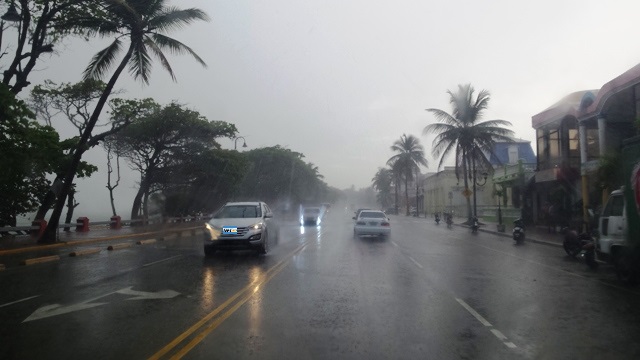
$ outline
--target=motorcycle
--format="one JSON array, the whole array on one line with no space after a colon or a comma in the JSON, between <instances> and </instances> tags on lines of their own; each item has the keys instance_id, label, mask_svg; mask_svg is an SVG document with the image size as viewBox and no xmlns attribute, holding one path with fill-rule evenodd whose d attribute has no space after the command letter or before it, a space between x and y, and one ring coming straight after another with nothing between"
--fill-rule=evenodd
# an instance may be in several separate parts
<instances>
[{"instance_id":1,"label":"motorcycle","mask_svg":"<svg viewBox=\"0 0 640 360\"><path fill-rule=\"evenodd\" d=\"M452 222L452 217L449 213L446 217L446 223L448 228L450 229L452 228L453 220Z\"/></svg>"},{"instance_id":2,"label":"motorcycle","mask_svg":"<svg viewBox=\"0 0 640 360\"><path fill-rule=\"evenodd\" d=\"M598 266L595 255L595 251L596 247L595 240L591 234L584 232L579 234L574 230L570 230L566 229L563 243L563 247L565 251L569 256L583 260L590 268L595 270Z\"/></svg>"},{"instance_id":3,"label":"motorcycle","mask_svg":"<svg viewBox=\"0 0 640 360\"><path fill-rule=\"evenodd\" d=\"M477 233L479 228L479 222L477 217L473 217L472 219L472 223L471 227L472 233Z\"/></svg>"},{"instance_id":4,"label":"motorcycle","mask_svg":"<svg viewBox=\"0 0 640 360\"><path fill-rule=\"evenodd\" d=\"M519 218L514 221L514 228L512 232L513 239L515 240L517 244L522 244L520 243L524 242L525 236L525 227L524 222L522 218Z\"/></svg>"},{"instance_id":5,"label":"motorcycle","mask_svg":"<svg viewBox=\"0 0 640 360\"><path fill-rule=\"evenodd\" d=\"M436 215L435 220L436 224L439 225L440 221L440 216L438 215Z\"/></svg>"}]
</instances>

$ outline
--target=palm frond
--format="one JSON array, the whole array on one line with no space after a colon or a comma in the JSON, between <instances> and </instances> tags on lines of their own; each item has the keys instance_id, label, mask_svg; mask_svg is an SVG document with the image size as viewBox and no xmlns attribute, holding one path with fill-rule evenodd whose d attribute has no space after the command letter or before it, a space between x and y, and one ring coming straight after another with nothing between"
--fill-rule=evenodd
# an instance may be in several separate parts
<instances>
[{"instance_id":1,"label":"palm frond","mask_svg":"<svg viewBox=\"0 0 640 360\"><path fill-rule=\"evenodd\" d=\"M116 38L109 46L94 55L88 66L83 73L83 79L102 79L108 70L113 64L116 57L122 49L122 43L120 38Z\"/></svg>"},{"instance_id":2,"label":"palm frond","mask_svg":"<svg viewBox=\"0 0 640 360\"><path fill-rule=\"evenodd\" d=\"M145 35L145 41L144 39L145 44L160 61L162 65L167 71L170 75L173 81L176 82L176 77L170 64L160 48L158 47L152 39Z\"/></svg>"},{"instance_id":3,"label":"palm frond","mask_svg":"<svg viewBox=\"0 0 640 360\"><path fill-rule=\"evenodd\" d=\"M156 29L162 32L181 29L190 24L196 21L209 21L210 19L208 15L203 11L197 8L181 9L174 7L167 7L151 19L149 21L149 25L151 29Z\"/></svg>"},{"instance_id":4,"label":"palm frond","mask_svg":"<svg viewBox=\"0 0 640 360\"><path fill-rule=\"evenodd\" d=\"M458 126L462 123L452 115L440 109L439 109L430 108L425 110L433 114L436 119L437 120L453 126Z\"/></svg>"},{"instance_id":5,"label":"palm frond","mask_svg":"<svg viewBox=\"0 0 640 360\"><path fill-rule=\"evenodd\" d=\"M141 79L145 84L149 85L149 77L151 70L151 60L143 41L137 43L137 46L134 46L129 68L130 72L136 80Z\"/></svg>"},{"instance_id":6,"label":"palm frond","mask_svg":"<svg viewBox=\"0 0 640 360\"><path fill-rule=\"evenodd\" d=\"M151 35L155 43L159 48L164 49L169 49L172 53L177 54L189 54L206 69L207 65L202 58L201 58L189 47L179 41L164 35L155 33Z\"/></svg>"}]
</instances>

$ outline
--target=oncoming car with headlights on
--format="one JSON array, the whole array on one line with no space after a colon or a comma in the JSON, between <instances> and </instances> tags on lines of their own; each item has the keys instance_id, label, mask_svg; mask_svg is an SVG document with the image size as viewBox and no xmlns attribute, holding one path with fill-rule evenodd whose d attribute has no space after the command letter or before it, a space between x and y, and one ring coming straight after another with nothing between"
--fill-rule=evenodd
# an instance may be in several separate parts
<instances>
[{"instance_id":1,"label":"oncoming car with headlights on","mask_svg":"<svg viewBox=\"0 0 640 360\"><path fill-rule=\"evenodd\" d=\"M391 232L390 222L389 219L383 211L373 210L362 210L359 214L354 225L354 237L365 235L388 237Z\"/></svg>"},{"instance_id":2,"label":"oncoming car with headlights on","mask_svg":"<svg viewBox=\"0 0 640 360\"><path fill-rule=\"evenodd\" d=\"M273 214L269 207L263 202L232 202L226 204L215 213L210 221L205 224L204 245L204 252L206 256L212 255L218 250L233 250L254 249L260 254L264 254L268 253L270 236L277 236L277 225L273 219Z\"/></svg>"}]
</instances>

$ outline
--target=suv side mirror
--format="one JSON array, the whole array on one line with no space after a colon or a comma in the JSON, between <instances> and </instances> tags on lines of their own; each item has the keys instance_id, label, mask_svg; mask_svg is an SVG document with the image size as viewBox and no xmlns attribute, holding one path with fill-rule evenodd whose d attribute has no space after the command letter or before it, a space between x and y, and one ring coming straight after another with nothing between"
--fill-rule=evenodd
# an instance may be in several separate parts
<instances>
[{"instance_id":1,"label":"suv side mirror","mask_svg":"<svg viewBox=\"0 0 640 360\"><path fill-rule=\"evenodd\" d=\"M356 219L355 215L354 217L352 217L353 220L357 220Z\"/></svg>"},{"instance_id":2,"label":"suv side mirror","mask_svg":"<svg viewBox=\"0 0 640 360\"><path fill-rule=\"evenodd\" d=\"M273 214L272 213L269 213L265 214L264 218L273 218Z\"/></svg>"}]
</instances>

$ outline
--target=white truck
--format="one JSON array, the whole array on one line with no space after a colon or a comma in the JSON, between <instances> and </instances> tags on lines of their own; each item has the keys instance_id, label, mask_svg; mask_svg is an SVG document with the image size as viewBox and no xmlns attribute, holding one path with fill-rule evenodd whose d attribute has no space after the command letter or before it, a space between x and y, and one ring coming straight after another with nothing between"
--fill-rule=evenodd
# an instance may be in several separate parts
<instances>
[{"instance_id":1,"label":"white truck","mask_svg":"<svg viewBox=\"0 0 640 360\"><path fill-rule=\"evenodd\" d=\"M600 235L597 244L598 256L614 265L618 276L623 282L636 283L640 277L640 136L625 141L622 151L623 166L622 171L623 180L625 185L620 189L612 192L603 209L598 226Z\"/></svg>"}]
</instances>

